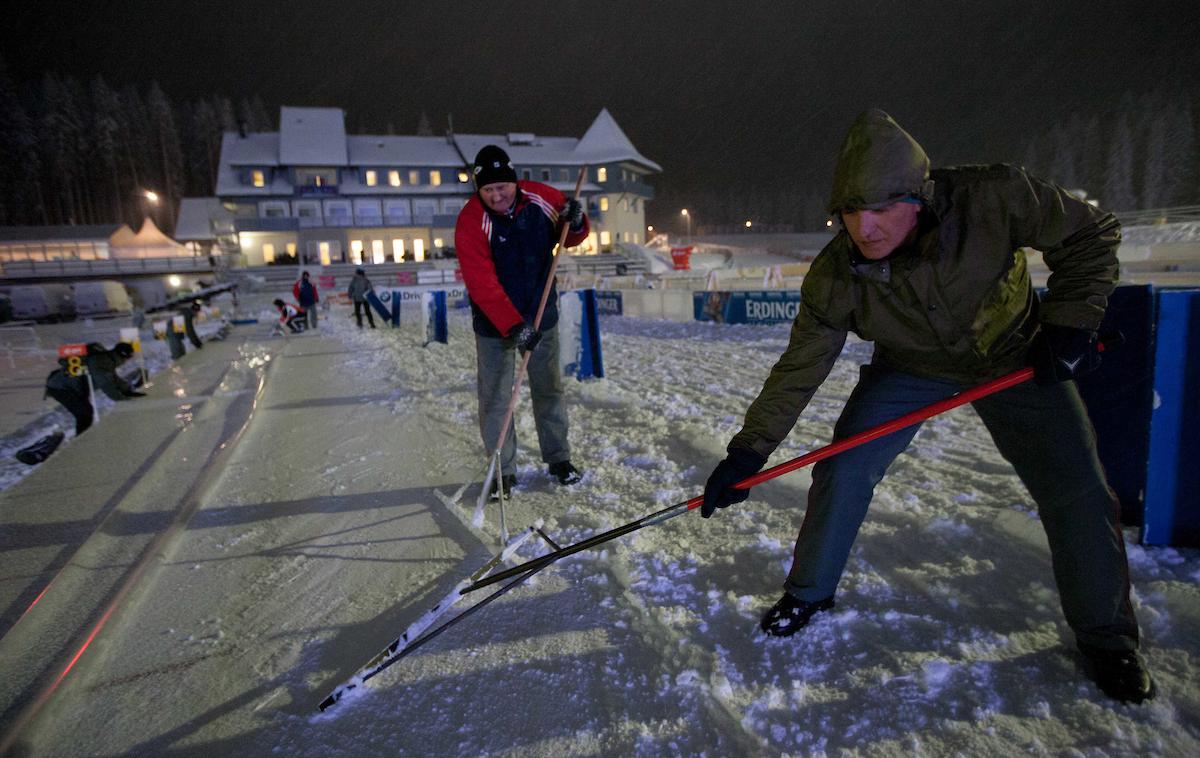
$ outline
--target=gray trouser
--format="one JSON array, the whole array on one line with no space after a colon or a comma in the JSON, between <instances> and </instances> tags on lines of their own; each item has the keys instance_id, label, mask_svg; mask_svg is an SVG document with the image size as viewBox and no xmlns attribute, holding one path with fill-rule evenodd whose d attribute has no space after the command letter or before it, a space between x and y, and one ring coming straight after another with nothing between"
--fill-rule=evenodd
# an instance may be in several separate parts
<instances>
[{"instance_id":1,"label":"gray trouser","mask_svg":"<svg viewBox=\"0 0 1200 758\"><path fill-rule=\"evenodd\" d=\"M317 304L313 303L312 305L305 308L307 323L309 329L316 329L318 320L317 308Z\"/></svg>"},{"instance_id":2,"label":"gray trouser","mask_svg":"<svg viewBox=\"0 0 1200 758\"><path fill-rule=\"evenodd\" d=\"M544 332L539 343L532 353L527 369L527 379L531 394L535 422L542 459L547 464L570 459L568 439L568 418L559 363L558 331L556 327ZM480 432L485 448L490 456L494 451L511 396L518 353L513 339L487 337L476 334L477 382ZM510 424L501 451L501 466L506 474L515 471L515 420Z\"/></svg>"},{"instance_id":3,"label":"gray trouser","mask_svg":"<svg viewBox=\"0 0 1200 758\"><path fill-rule=\"evenodd\" d=\"M1029 381L972 403L1004 458L1010 462L1035 501L1049 542L1053 571L1066 619L1080 642L1103 648L1136 649L1139 630L1129 598L1128 568L1119 523L1119 504L1107 483L1096 449L1095 433L1073 381L1042 387ZM824 460L815 465L807 507L785 588L799 599L814 601L833 595L875 488L894 459L907 447L919 428L917 424ZM867 364L835 427L834 439L842 439L952 395L963 388L955 383L919 377Z\"/></svg>"}]
</instances>

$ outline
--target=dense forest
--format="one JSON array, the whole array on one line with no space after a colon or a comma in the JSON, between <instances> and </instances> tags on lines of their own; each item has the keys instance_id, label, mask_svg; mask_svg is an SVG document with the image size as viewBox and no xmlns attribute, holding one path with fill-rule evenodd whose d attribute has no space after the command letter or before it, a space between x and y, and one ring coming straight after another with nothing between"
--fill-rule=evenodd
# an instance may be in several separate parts
<instances>
[{"instance_id":1,"label":"dense forest","mask_svg":"<svg viewBox=\"0 0 1200 758\"><path fill-rule=\"evenodd\" d=\"M221 94L193 101L174 100L157 85L112 87L98 76L86 83L47 72L39 82L16 86L0 61L0 225L90 224L123 221L135 226L147 214L170 233L180 197L211 195L214 191L222 133L242 128L250 132L275 130L278 106L267 107L258 95L234 100ZM1200 165L1197 121L1200 111L1185 97L1148 93L1127 96L1103 113L1077 113L1063 122L1030 125L1023 152L1006 158L1068 188L1084 190L1108 209L1123 211L1200 203ZM669 174L651 178L658 189L648 215L652 224L658 218L672 234L683 231L678 208L691 207L694 233L740 230L751 219L758 230L800 231L825 228L825 188L753 186L704 189L673 187ZM427 115L422 112L417 133L432 133ZM161 200L152 207L144 192L153 191Z\"/></svg>"}]
</instances>

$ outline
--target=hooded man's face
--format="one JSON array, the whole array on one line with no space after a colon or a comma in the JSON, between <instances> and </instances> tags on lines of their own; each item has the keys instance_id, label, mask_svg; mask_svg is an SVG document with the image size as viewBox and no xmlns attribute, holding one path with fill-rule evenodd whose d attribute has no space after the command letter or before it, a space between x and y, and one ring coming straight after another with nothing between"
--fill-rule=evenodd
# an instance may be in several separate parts
<instances>
[{"instance_id":1,"label":"hooded man's face","mask_svg":"<svg viewBox=\"0 0 1200 758\"><path fill-rule=\"evenodd\" d=\"M516 182L494 182L483 186L479 190L480 197L487 208L495 213L503 214L508 212L514 204L517 187Z\"/></svg>"},{"instance_id":2,"label":"hooded man's face","mask_svg":"<svg viewBox=\"0 0 1200 758\"><path fill-rule=\"evenodd\" d=\"M843 224L854 243L864 257L871 260L879 260L885 258L903 244L916 236L920 205L911 202L897 201L877 210L864 209L843 211L841 215Z\"/></svg>"}]
</instances>

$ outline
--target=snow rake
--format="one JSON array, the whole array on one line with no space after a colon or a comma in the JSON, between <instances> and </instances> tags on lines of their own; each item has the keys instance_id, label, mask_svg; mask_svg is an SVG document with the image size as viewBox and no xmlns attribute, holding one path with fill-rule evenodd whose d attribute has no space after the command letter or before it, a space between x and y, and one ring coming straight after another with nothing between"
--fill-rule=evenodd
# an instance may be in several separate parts
<instances>
[{"instance_id":1,"label":"snow rake","mask_svg":"<svg viewBox=\"0 0 1200 758\"><path fill-rule=\"evenodd\" d=\"M321 712L337 703L348 693L430 641L447 629L513 589L553 563L568 556L597 546L646 527L660 524L699 507L704 500L700 495L576 543L561 548L542 531L540 521L528 529L525 534L470 577L457 585L447 597L380 653L356 675L329 695L319 706ZM750 476L734 485L738 489L747 489L915 424L955 408L1022 383L1033 377L1033 368L1026 367L823 447ZM514 552L518 544L537 533L553 548L551 552L511 568L486 576L488 571ZM456 616L431 629L429 624L452 606L461 596L507 580L511 580Z\"/></svg>"}]
</instances>

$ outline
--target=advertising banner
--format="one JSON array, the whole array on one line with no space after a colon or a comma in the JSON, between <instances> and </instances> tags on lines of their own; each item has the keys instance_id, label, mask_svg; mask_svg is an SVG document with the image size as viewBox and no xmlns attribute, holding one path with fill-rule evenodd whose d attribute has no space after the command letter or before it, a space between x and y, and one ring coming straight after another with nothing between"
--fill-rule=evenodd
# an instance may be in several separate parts
<instances>
[{"instance_id":1,"label":"advertising banner","mask_svg":"<svg viewBox=\"0 0 1200 758\"><path fill-rule=\"evenodd\" d=\"M623 306L622 293L619 291L596 291L595 295L597 303L598 311L599 315L623 315Z\"/></svg>"},{"instance_id":2,"label":"advertising banner","mask_svg":"<svg viewBox=\"0 0 1200 758\"><path fill-rule=\"evenodd\" d=\"M795 318L800 302L800 292L796 290L771 290L767 291L710 291L693 293L695 320L737 324L770 324L789 323Z\"/></svg>"},{"instance_id":3,"label":"advertising banner","mask_svg":"<svg viewBox=\"0 0 1200 758\"><path fill-rule=\"evenodd\" d=\"M433 342L448 343L448 332L446 298L446 291L427 291L423 293L421 302L425 325L425 346Z\"/></svg>"},{"instance_id":4,"label":"advertising banner","mask_svg":"<svg viewBox=\"0 0 1200 758\"><path fill-rule=\"evenodd\" d=\"M598 306L595 289L562 292L559 297L559 359L563 374L582 380L588 378L602 378L604 374L601 344L599 331Z\"/></svg>"},{"instance_id":5,"label":"advertising banner","mask_svg":"<svg viewBox=\"0 0 1200 758\"><path fill-rule=\"evenodd\" d=\"M367 291L366 295L369 306L375 309L380 316L394 327L400 327L400 301L399 290L389 289L377 291L373 288Z\"/></svg>"}]
</instances>

